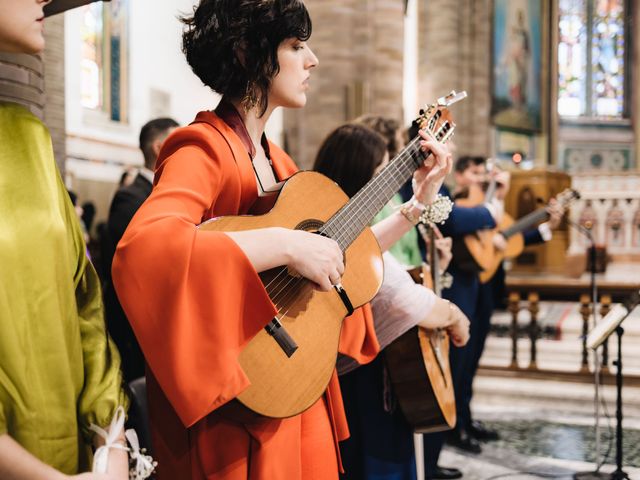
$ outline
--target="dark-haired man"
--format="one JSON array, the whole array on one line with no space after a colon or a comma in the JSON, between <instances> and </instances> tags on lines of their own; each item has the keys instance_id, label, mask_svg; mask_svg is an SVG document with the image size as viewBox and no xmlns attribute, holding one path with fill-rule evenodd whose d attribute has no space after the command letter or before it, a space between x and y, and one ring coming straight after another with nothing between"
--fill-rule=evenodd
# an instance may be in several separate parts
<instances>
[{"instance_id":1,"label":"dark-haired man","mask_svg":"<svg viewBox=\"0 0 640 480\"><path fill-rule=\"evenodd\" d=\"M465 402L467 364L471 357L472 348L466 346L460 348L450 345L450 357L452 377L456 397L457 419L456 427L451 434L457 446L473 453L480 453L480 443L467 431L471 421L469 409ZM489 202L473 207L462 207L455 204L449 217L440 228L442 234L453 238L454 242L461 242L465 236L480 230L494 228L500 220L503 212L502 202L497 198ZM451 287L443 290L442 296L457 305L471 321L471 343L476 335L474 322L480 286L477 270L467 270L456 263L456 254L447 271L453 276L453 282ZM424 441L425 478L429 480L434 479L454 479L463 476L459 470L438 467L438 461L445 437L443 433L425 434ZM456 184L456 192L479 184L486 179L486 163L484 157L463 156L458 159L454 167L454 177ZM447 187L442 187L441 194L452 196Z\"/></svg>"},{"instance_id":2,"label":"dark-haired man","mask_svg":"<svg viewBox=\"0 0 640 480\"><path fill-rule=\"evenodd\" d=\"M179 126L177 122L169 118L160 118L149 121L142 127L139 138L139 145L144 157L144 164L131 184L119 188L111 203L107 225L106 252L104 265L105 277L104 299L108 329L121 353L123 374L126 381L129 382L144 375L145 371L144 359L128 321L117 298L111 279L111 265L116 246L122 237L128 225L136 212L152 191L154 169L158 155L164 141L173 130Z\"/></svg>"},{"instance_id":3,"label":"dark-haired man","mask_svg":"<svg viewBox=\"0 0 640 480\"><path fill-rule=\"evenodd\" d=\"M443 291L443 297L456 304L471 320L471 337L469 343L463 347L450 346L450 360L456 399L457 421L455 429L447 435L452 445L472 453L481 453L480 440L490 440L499 438L497 432L487 429L482 423L473 420L470 409L472 394L472 384L490 327L490 320L497 292L501 290L499 276L482 285L478 276L479 270L456 263L456 254L448 270L453 277L452 287ZM445 224L440 228L444 235L451 236L456 243L464 242L464 237L484 229L494 228L501 220L504 209L503 202L509 187L510 175L504 171L495 171L496 190L493 199L474 207L455 206ZM485 157L460 157L453 168L457 192L484 182L487 177ZM462 475L450 469L437 468L437 462L444 439L444 434L425 435L425 466L427 479L457 478ZM550 240L551 230L559 224L563 211L552 202L549 222L524 232L525 246ZM495 248L504 249L507 241L500 235L495 235L494 240ZM498 273L504 275L504 270L500 269ZM449 191L445 189L444 193L448 195Z\"/></svg>"}]
</instances>

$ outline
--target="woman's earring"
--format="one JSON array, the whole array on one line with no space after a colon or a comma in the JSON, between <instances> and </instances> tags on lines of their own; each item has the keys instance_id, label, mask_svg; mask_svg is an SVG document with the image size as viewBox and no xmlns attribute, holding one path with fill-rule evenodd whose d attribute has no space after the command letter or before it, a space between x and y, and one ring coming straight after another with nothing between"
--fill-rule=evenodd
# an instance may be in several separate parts
<instances>
[{"instance_id":1,"label":"woman's earring","mask_svg":"<svg viewBox=\"0 0 640 480\"><path fill-rule=\"evenodd\" d=\"M242 100L241 103L246 114L257 106L258 102L258 98L255 89L251 83L249 83L246 90L245 95Z\"/></svg>"}]
</instances>

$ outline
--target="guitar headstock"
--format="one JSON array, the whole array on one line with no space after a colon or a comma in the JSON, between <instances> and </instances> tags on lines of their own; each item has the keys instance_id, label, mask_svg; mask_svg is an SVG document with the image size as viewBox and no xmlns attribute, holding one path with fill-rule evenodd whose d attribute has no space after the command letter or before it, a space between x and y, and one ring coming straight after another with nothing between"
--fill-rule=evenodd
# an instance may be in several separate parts
<instances>
[{"instance_id":1,"label":"guitar headstock","mask_svg":"<svg viewBox=\"0 0 640 480\"><path fill-rule=\"evenodd\" d=\"M436 103L429 105L420 111L420 116L415 120L420 128L425 130L433 136L438 141L445 143L452 137L456 125L453 120L449 107L455 103L467 97L467 93L464 91L458 93L452 90L448 95L438 98Z\"/></svg>"},{"instance_id":2,"label":"guitar headstock","mask_svg":"<svg viewBox=\"0 0 640 480\"><path fill-rule=\"evenodd\" d=\"M569 204L575 200L580 199L580 193L576 190L568 188L559 193L556 197L556 201L565 209Z\"/></svg>"}]
</instances>

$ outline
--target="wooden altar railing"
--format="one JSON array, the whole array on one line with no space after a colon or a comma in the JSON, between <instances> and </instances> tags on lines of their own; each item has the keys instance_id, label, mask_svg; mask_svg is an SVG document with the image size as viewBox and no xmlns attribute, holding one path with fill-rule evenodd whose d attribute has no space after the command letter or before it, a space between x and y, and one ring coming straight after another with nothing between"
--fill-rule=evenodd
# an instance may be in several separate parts
<instances>
[{"instance_id":1,"label":"wooden altar railing","mask_svg":"<svg viewBox=\"0 0 640 480\"><path fill-rule=\"evenodd\" d=\"M557 274L507 274L506 285L508 296L508 310L511 315L510 333L511 341L511 362L507 367L483 366L483 370L502 371L537 377L555 377L587 382L593 381L592 373L589 364L589 355L586 344L586 336L592 325L591 286L589 275L584 275L579 278L572 278ZM574 371L540 369L537 364L537 343L541 336L541 329L539 324L540 300L579 301L582 320L582 349L581 358ZM610 265L606 273L595 275L599 297L599 314L601 318L608 313L613 302L619 302L640 289L639 264L615 265ZM523 368L519 366L518 340L520 336L519 316L524 309L530 313L530 321L525 331L530 343L528 366ZM602 373L604 383L613 383L614 377L610 374L608 346L605 342L603 353ZM625 382L640 386L640 375L625 375Z\"/></svg>"}]
</instances>

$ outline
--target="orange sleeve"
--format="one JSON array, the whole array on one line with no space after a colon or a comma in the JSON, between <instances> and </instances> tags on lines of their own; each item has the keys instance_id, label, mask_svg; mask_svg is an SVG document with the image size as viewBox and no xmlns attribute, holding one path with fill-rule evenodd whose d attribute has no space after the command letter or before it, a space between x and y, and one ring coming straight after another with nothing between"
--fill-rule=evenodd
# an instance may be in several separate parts
<instances>
[{"instance_id":1,"label":"orange sleeve","mask_svg":"<svg viewBox=\"0 0 640 480\"><path fill-rule=\"evenodd\" d=\"M178 130L164 145L156 174L156 184L151 195L135 215L118 247L113 264L113 278L117 293L144 353L147 362L164 393L185 426L190 426L221 405L237 396L250 383L236 360L242 348L274 315L275 310L255 270L240 248L224 233L198 230L197 226L223 192L225 178L235 175L233 158L221 135L218 139L193 127Z\"/></svg>"},{"instance_id":2,"label":"orange sleeve","mask_svg":"<svg viewBox=\"0 0 640 480\"><path fill-rule=\"evenodd\" d=\"M355 310L352 315L344 319L341 334L339 346L339 352L352 358L362 365L370 362L376 357L380 350L380 346L376 336L371 305L368 303L363 306Z\"/></svg>"},{"instance_id":3,"label":"orange sleeve","mask_svg":"<svg viewBox=\"0 0 640 480\"><path fill-rule=\"evenodd\" d=\"M279 181L282 181L287 179L298 171L298 168L293 160L287 153L275 144L269 141L269 147L273 163L273 167L277 176Z\"/></svg>"}]
</instances>

